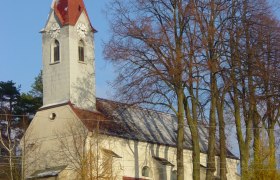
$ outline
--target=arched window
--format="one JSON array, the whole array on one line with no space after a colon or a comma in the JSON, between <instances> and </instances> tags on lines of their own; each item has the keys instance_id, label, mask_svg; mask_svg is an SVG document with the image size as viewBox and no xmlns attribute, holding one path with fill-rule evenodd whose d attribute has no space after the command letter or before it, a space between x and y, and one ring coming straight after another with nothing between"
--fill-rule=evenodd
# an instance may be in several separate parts
<instances>
[{"instance_id":1,"label":"arched window","mask_svg":"<svg viewBox=\"0 0 280 180\"><path fill-rule=\"evenodd\" d=\"M149 173L150 170L148 166L144 166L142 169L142 176L145 177L149 177L150 175L150 171Z\"/></svg>"},{"instance_id":2,"label":"arched window","mask_svg":"<svg viewBox=\"0 0 280 180\"><path fill-rule=\"evenodd\" d=\"M59 62L60 60L60 44L58 40L55 40L53 48L53 62Z\"/></svg>"},{"instance_id":3,"label":"arched window","mask_svg":"<svg viewBox=\"0 0 280 180\"><path fill-rule=\"evenodd\" d=\"M81 40L80 40L78 45L78 49L79 61L84 62L84 58L85 60L84 55L84 42Z\"/></svg>"},{"instance_id":4,"label":"arched window","mask_svg":"<svg viewBox=\"0 0 280 180\"><path fill-rule=\"evenodd\" d=\"M174 169L171 173L171 180L177 180L177 171L175 170Z\"/></svg>"}]
</instances>

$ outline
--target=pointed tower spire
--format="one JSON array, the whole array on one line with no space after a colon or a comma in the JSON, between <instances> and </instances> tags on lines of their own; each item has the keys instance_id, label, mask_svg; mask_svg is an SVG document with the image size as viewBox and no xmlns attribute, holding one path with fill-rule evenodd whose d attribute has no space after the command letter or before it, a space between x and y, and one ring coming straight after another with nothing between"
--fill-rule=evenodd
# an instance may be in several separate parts
<instances>
[{"instance_id":1,"label":"pointed tower spire","mask_svg":"<svg viewBox=\"0 0 280 180\"><path fill-rule=\"evenodd\" d=\"M83 0L54 0L52 4L52 9L54 9L54 11L60 22L62 26L69 25L75 26L79 18L83 11L85 13L91 26L93 32L97 32L96 31L91 24L90 20L85 7Z\"/></svg>"}]
</instances>

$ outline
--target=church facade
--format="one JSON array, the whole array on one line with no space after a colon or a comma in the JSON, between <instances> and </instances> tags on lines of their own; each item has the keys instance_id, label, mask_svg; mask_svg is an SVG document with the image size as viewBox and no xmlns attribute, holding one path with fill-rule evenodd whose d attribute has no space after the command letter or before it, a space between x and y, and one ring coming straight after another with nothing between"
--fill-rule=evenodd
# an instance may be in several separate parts
<instances>
[{"instance_id":1,"label":"church facade","mask_svg":"<svg viewBox=\"0 0 280 180\"><path fill-rule=\"evenodd\" d=\"M43 63L43 79L44 91L43 106L37 112L21 142L23 151L23 171L26 179L109 179L138 180L146 179L165 180L175 180L177 175L176 158L176 137L177 121L174 115L141 108L104 99L96 98L95 91L95 76L94 35L96 31L91 24L83 0L54 0L47 23L42 31ZM192 158L190 130L186 127L185 132L186 140L184 154L185 179L192 179ZM201 138L200 142L201 148L201 178L203 179L206 173L207 143L207 130L202 122L199 130ZM228 179L237 179L237 167L239 160L228 150L227 159L227 173ZM216 160L218 169L219 154L217 153ZM216 176L220 177L217 171Z\"/></svg>"}]
</instances>

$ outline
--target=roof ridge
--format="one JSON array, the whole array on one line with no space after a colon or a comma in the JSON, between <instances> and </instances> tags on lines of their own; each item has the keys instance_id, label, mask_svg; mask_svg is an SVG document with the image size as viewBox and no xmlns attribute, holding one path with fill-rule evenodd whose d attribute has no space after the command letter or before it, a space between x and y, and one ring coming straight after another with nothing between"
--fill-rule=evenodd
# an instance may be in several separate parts
<instances>
[{"instance_id":1,"label":"roof ridge","mask_svg":"<svg viewBox=\"0 0 280 180\"><path fill-rule=\"evenodd\" d=\"M161 111L153 109L149 109L149 108L142 107L136 104L130 104L116 101L108 99L102 98L97 97L96 99L97 99L113 103L115 104L119 104L129 106L133 108L142 109L142 110L151 111L167 115L175 116L176 118L176 115L171 113Z\"/></svg>"},{"instance_id":2,"label":"roof ridge","mask_svg":"<svg viewBox=\"0 0 280 180\"><path fill-rule=\"evenodd\" d=\"M120 104L128 106L132 106L130 107L135 108L142 110L150 111L165 115L170 115L168 116L176 117L176 115L171 113L165 112L159 110L151 109L143 107L141 107L137 105L133 104L131 105L127 103L120 102L108 99L96 97L96 99L97 99L109 102L116 104ZM206 123L205 120L200 120L202 119L198 120L198 123L203 125L207 125L207 121Z\"/></svg>"}]
</instances>

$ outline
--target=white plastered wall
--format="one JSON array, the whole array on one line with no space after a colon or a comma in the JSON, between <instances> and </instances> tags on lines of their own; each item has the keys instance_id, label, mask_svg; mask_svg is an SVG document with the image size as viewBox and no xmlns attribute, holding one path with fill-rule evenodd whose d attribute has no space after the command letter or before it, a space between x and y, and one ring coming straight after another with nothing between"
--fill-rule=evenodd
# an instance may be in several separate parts
<instances>
[{"instance_id":1,"label":"white plastered wall","mask_svg":"<svg viewBox=\"0 0 280 180\"><path fill-rule=\"evenodd\" d=\"M94 44L94 32L90 31L91 27L87 17L84 12L83 12L79 18L75 26L69 26L69 39L70 45L69 49L70 57L70 98L72 103L79 107L83 109L91 110L91 111L95 109L96 100L95 95L95 67ZM79 62L78 57L78 44L81 39L84 43L85 47L85 62ZM81 38L76 31L77 27L81 23L85 24L88 30L85 38Z\"/></svg>"},{"instance_id":2,"label":"white plastered wall","mask_svg":"<svg viewBox=\"0 0 280 180\"><path fill-rule=\"evenodd\" d=\"M59 23L54 14L54 11L51 11L50 16L42 34L43 38L42 42L43 44L43 75L44 93L43 102L44 106L63 102L70 101L78 107L84 109L93 111L95 108L95 83L94 52L94 34L91 30L90 24L87 17L84 12L81 15L75 26L68 25L61 27L59 35L54 40L50 34L51 26L55 23ZM60 44L60 63L51 63L52 53L52 49L51 47L55 40L58 40ZM78 57L78 43L81 39L84 41L85 47L85 62L79 62ZM82 23L86 25L88 29L86 37L82 39L78 34L76 30L79 23Z\"/></svg>"},{"instance_id":3,"label":"white plastered wall","mask_svg":"<svg viewBox=\"0 0 280 180\"><path fill-rule=\"evenodd\" d=\"M150 179L157 180L171 180L171 171L177 170L176 163L176 148L162 145L150 144L150 143L127 140L121 138L104 136L103 140L105 138L104 145L99 145L112 150L123 158L116 159L115 164L116 172L118 172L118 179L122 179L123 176L141 178L146 179L142 175L142 168L147 165L151 171ZM189 150L184 150L184 173L185 179L192 179L192 152ZM240 161L233 159L227 159L227 176L229 180L236 180L237 165ZM161 165L158 161L153 158L153 156L164 158L170 162L175 166L169 166ZM206 166L206 161L208 155L201 153L201 165ZM216 157L216 165L218 162L219 157ZM215 174L217 175L217 171Z\"/></svg>"},{"instance_id":4,"label":"white plastered wall","mask_svg":"<svg viewBox=\"0 0 280 180\"><path fill-rule=\"evenodd\" d=\"M29 176L37 170L43 170L48 168L66 165L69 163L61 150L63 149L63 142L70 142L68 147L71 147L71 138L74 135L68 132L73 123L77 123L78 127L83 127L82 122L79 120L77 118L69 105L65 105L59 107L38 111L32 121L26 132L24 137L21 141L22 151L23 149L24 153L25 174L27 178ZM67 176L72 177L73 172L67 170ZM57 117L51 121L50 117L54 113Z\"/></svg>"},{"instance_id":5,"label":"white plastered wall","mask_svg":"<svg viewBox=\"0 0 280 180\"><path fill-rule=\"evenodd\" d=\"M43 95L44 93L43 101L44 105L47 105L60 102L69 100L70 92L70 75L69 77L70 71L70 61L68 61L69 57L69 53L67 53L69 45L68 36L68 27L61 28L58 37L56 38L60 44L60 63L52 63L51 60L52 56L52 52L51 47L55 40L56 39L52 38L49 32L51 27L55 23L60 23L54 16L54 11L52 11L49 18L48 22L42 34L43 62Z\"/></svg>"}]
</instances>

